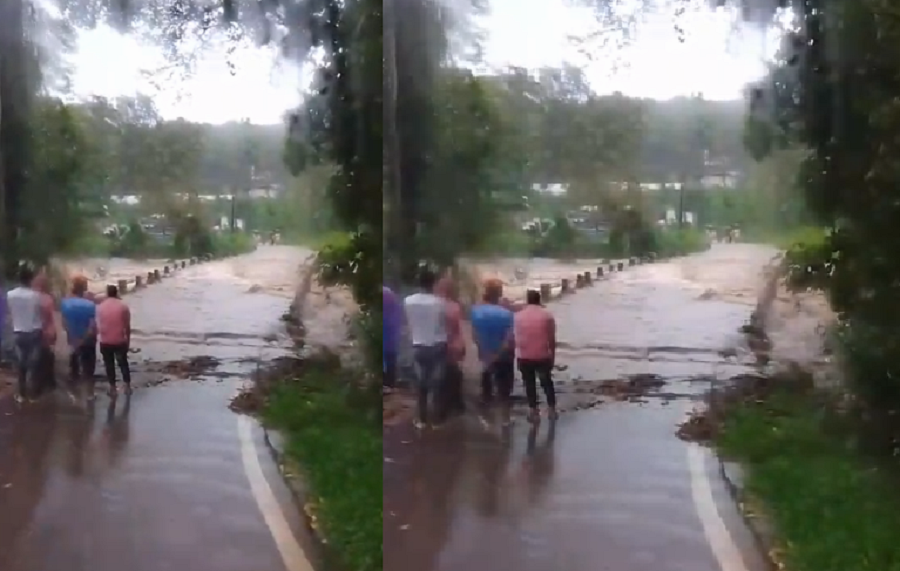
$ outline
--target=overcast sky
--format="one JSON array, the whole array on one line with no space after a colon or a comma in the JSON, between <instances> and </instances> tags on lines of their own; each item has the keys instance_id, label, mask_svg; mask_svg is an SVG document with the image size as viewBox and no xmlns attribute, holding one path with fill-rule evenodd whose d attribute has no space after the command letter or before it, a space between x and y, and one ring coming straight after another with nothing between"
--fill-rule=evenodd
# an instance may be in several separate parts
<instances>
[{"instance_id":1,"label":"overcast sky","mask_svg":"<svg viewBox=\"0 0 900 571\"><path fill-rule=\"evenodd\" d=\"M562 0L491 0L492 12L485 23L487 33L486 58L492 66L513 65L532 68L569 62L584 66L595 90L602 92L620 91L632 95L660 99L700 92L710 99L739 98L745 85L762 74L764 56L771 53L771 42L758 33L735 29L732 18L723 12L699 11L682 16L678 23L683 32L680 36L670 13L647 16L628 46L617 50L589 45L590 58L578 50L568 37L588 33L596 26L591 13L567 7ZM161 50L102 27L81 34L73 61L76 70L72 86L77 95L116 96L140 91L153 95L162 114L167 118L184 117L190 120L217 123L245 118L257 123L279 123L285 112L297 106L308 79L299 70L281 60L275 50L246 46L233 52L230 68L224 50L207 50L191 78L166 82L160 91L146 73L167 65Z\"/></svg>"}]
</instances>

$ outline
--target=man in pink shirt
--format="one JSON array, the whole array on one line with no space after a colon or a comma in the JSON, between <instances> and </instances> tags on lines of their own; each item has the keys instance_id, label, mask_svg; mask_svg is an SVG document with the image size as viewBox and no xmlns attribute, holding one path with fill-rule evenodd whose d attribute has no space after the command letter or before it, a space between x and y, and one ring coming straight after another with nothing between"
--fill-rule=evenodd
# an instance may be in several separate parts
<instances>
[{"instance_id":1,"label":"man in pink shirt","mask_svg":"<svg viewBox=\"0 0 900 571\"><path fill-rule=\"evenodd\" d=\"M112 285L108 285L105 299L97 305L96 317L99 345L109 385L109 395L114 398L117 394L116 365L120 369L122 374L126 395L132 394L130 369L128 361L131 333L131 320L130 309L119 297L118 287Z\"/></svg>"},{"instance_id":2,"label":"man in pink shirt","mask_svg":"<svg viewBox=\"0 0 900 571\"><path fill-rule=\"evenodd\" d=\"M526 306L514 314L514 336L518 366L522 376L530 409L529 421L538 422L540 418L537 396L537 381L539 380L546 398L550 420L557 418L555 389L552 378L552 371L555 363L556 347L556 324L553 315L541 305L541 296L539 291L529 290L526 295Z\"/></svg>"}]
</instances>

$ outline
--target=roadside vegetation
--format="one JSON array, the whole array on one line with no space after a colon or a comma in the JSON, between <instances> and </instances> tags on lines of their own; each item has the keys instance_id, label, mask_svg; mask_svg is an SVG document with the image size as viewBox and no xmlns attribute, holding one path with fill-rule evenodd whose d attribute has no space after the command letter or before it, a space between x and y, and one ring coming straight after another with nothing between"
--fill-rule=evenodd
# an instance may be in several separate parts
<instances>
[{"instance_id":1,"label":"roadside vegetation","mask_svg":"<svg viewBox=\"0 0 900 571\"><path fill-rule=\"evenodd\" d=\"M765 516L776 531L774 551L770 554L786 569L792 571L892 571L900 569L900 545L895 537L900 525L900 493L897 489L898 467L894 460L876 455L866 450L858 424L833 409L821 394L781 387L760 398L745 399L728 410L715 442L723 456L741 462L747 470L745 506L751 517Z\"/></svg>"},{"instance_id":2,"label":"roadside vegetation","mask_svg":"<svg viewBox=\"0 0 900 571\"><path fill-rule=\"evenodd\" d=\"M328 554L337 560L338 568L356 571L378 571L382 563L382 481L380 395L367 391L365 385L349 371L311 359L295 378L286 378L273 387L263 411L263 419L267 424L280 430L287 440L286 453L297 464L310 491L307 512L321 537L325 538Z\"/></svg>"},{"instance_id":3,"label":"roadside vegetation","mask_svg":"<svg viewBox=\"0 0 900 571\"><path fill-rule=\"evenodd\" d=\"M883 78L900 75L897 62L885 60L878 70L856 67L842 56L835 61L833 47L860 60L879 57L900 38L897 29L887 24L889 8L873 1L818 0L791 4L802 24L788 33L769 75L754 90L744 138L748 150L761 162L792 152L800 155L794 169L796 202L807 205L807 219L796 233L785 233L772 241L785 250L785 286L795 292L820 291L836 314L836 320L825 332L833 342L832 365L840 375L840 386L791 391L786 387L731 406L724 414L716 442L722 452L741 460L748 468L748 491L753 502L772 518L785 568L793 571L900 570L898 477L897 444L900 440L900 328L900 297L896 286L900 281L898 174L896 167L896 86L884 88ZM851 102L843 96L850 90L871 95ZM827 66L835 73L817 73Z\"/></svg>"}]
</instances>

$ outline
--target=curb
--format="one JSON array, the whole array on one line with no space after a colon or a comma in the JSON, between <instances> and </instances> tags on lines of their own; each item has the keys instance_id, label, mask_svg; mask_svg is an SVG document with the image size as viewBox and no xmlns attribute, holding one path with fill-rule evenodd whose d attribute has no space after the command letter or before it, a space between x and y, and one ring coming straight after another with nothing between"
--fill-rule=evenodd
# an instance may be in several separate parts
<instances>
[{"instance_id":1,"label":"curb","mask_svg":"<svg viewBox=\"0 0 900 571\"><path fill-rule=\"evenodd\" d=\"M327 558L329 546L326 540L314 525L311 515L306 508L306 499L310 497L309 489L303 474L301 465L287 457L284 448L285 439L282 433L276 429L268 428L260 422L263 433L265 445L277 467L282 480L286 485L297 508L301 515L303 523L319 549L325 550L315 555L320 556L324 553Z\"/></svg>"},{"instance_id":2,"label":"curb","mask_svg":"<svg viewBox=\"0 0 900 571\"><path fill-rule=\"evenodd\" d=\"M719 471L729 495L735 503L737 509L742 519L749 530L758 549L762 555L769 568L774 571L781 569L781 567L774 557L777 547L775 530L770 518L764 511L752 514L743 506L752 499L746 491L744 485L746 474L745 469L739 463L723 459L716 452L715 456L719 464Z\"/></svg>"},{"instance_id":3,"label":"curb","mask_svg":"<svg viewBox=\"0 0 900 571\"><path fill-rule=\"evenodd\" d=\"M754 499L745 490L746 469L740 463L723 459L714 448L713 453L719 464L719 472L724 482L725 486L741 517L750 532L757 547L771 570L777 571L782 568L774 555L778 550L774 526L770 518L754 500L755 514L748 513L744 506ZM768 325L769 309L775 296L775 289L778 284L777 274L773 274L774 278L770 277L758 296L759 300L748 321L748 325L758 327L764 336ZM745 331L743 335L749 338L752 333ZM770 261L769 269L773 267Z\"/></svg>"},{"instance_id":4,"label":"curb","mask_svg":"<svg viewBox=\"0 0 900 571\"><path fill-rule=\"evenodd\" d=\"M286 458L286 454L284 450L284 445L285 439L281 432L276 429L268 428L261 424L259 425L263 428L264 441L273 459L276 463L285 482L288 486L294 499L302 506L304 500L308 494L308 488L301 474L295 472L287 469L286 463L291 461Z\"/></svg>"}]
</instances>

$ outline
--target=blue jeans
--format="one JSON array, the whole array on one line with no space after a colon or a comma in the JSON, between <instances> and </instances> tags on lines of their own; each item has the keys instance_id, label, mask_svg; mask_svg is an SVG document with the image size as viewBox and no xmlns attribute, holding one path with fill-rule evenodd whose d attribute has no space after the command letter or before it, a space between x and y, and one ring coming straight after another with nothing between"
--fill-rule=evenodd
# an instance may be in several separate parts
<instances>
[{"instance_id":1,"label":"blue jeans","mask_svg":"<svg viewBox=\"0 0 900 571\"><path fill-rule=\"evenodd\" d=\"M442 422L446 416L445 386L448 357L448 350L446 342L437 345L423 346L413 346L413 353L417 377L418 408L419 420L423 423L428 422L429 398L432 402L435 422Z\"/></svg>"},{"instance_id":2,"label":"blue jeans","mask_svg":"<svg viewBox=\"0 0 900 571\"><path fill-rule=\"evenodd\" d=\"M28 380L31 376L33 384L35 382L34 378L40 361L41 353L43 346L43 338L41 330L26 332L15 332L14 336L18 377L18 388L20 396L26 397L28 392Z\"/></svg>"}]
</instances>

